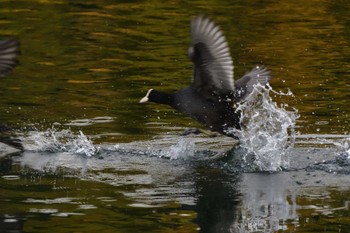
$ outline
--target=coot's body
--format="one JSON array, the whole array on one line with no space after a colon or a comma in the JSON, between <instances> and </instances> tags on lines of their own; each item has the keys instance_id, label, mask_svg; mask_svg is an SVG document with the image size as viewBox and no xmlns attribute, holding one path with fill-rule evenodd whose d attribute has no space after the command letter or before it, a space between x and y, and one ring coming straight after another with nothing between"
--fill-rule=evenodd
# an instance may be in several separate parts
<instances>
[{"instance_id":1,"label":"coot's body","mask_svg":"<svg viewBox=\"0 0 350 233\"><path fill-rule=\"evenodd\" d=\"M265 67L255 67L241 78L234 82L233 77L233 63L226 40L220 29L212 21L204 17L200 16L193 19L191 25L191 36L192 42L189 51L189 56L194 64L192 82L189 87L181 89L177 93L169 94L150 89L147 93L145 97L141 99L140 104L148 101L168 105L200 122L210 130L230 136L235 136L226 131L230 128L240 129L240 113L235 110L234 105L239 102L244 100L252 91L255 84L260 83L264 86L271 78L270 73Z\"/></svg>"},{"instance_id":2,"label":"coot's body","mask_svg":"<svg viewBox=\"0 0 350 233\"><path fill-rule=\"evenodd\" d=\"M180 89L175 96L175 104L172 105L172 107L198 121L204 125L209 129L213 131L225 134L224 129L230 127L239 128L239 114L235 110L230 102L221 101L221 102L208 99L204 97L199 93L191 87L187 87L189 88ZM229 121L226 119L230 119Z\"/></svg>"}]
</instances>

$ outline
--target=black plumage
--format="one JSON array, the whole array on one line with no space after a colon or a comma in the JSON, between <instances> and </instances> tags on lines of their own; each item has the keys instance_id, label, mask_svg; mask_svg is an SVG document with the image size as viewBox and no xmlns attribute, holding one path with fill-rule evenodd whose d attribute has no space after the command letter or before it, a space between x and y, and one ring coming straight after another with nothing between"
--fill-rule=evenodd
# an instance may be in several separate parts
<instances>
[{"instance_id":1,"label":"black plumage","mask_svg":"<svg viewBox=\"0 0 350 233\"><path fill-rule=\"evenodd\" d=\"M191 45L189 49L189 56L193 64L193 73L192 82L189 87L181 89L177 92L173 94L167 94L151 89L147 93L145 97L141 99L140 104L148 101L168 105L202 123L210 130L231 136L226 130L231 127L240 129L240 114L234 107L235 103L242 101L251 93L255 84L260 83L264 86L271 78L270 71L263 67L255 67L238 80L234 82L233 75L233 62L226 39L219 27L206 17L198 16L191 21Z\"/></svg>"}]
</instances>

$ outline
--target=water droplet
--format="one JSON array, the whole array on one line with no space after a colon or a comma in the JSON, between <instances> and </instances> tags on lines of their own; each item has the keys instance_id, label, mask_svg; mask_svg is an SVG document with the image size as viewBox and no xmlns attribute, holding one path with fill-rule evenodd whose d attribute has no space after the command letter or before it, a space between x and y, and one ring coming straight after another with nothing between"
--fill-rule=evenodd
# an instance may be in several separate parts
<instances>
[{"instance_id":1,"label":"water droplet","mask_svg":"<svg viewBox=\"0 0 350 233\"><path fill-rule=\"evenodd\" d=\"M240 139L240 145L246 152L246 156L251 155L255 155L255 163L259 168L260 170L269 171L275 171L288 166L288 159L284 157L289 148L293 147L294 139L294 128L298 117L297 110L289 111L285 109L288 105L284 104L278 106L272 99L270 95L271 91L275 96L284 96L289 95L293 96L290 90L286 93L274 91L269 85L266 87L259 85L255 86L252 94L247 97L246 101L239 105L237 110L241 111L241 120L242 130L231 129L228 133L233 133L238 135Z\"/></svg>"}]
</instances>

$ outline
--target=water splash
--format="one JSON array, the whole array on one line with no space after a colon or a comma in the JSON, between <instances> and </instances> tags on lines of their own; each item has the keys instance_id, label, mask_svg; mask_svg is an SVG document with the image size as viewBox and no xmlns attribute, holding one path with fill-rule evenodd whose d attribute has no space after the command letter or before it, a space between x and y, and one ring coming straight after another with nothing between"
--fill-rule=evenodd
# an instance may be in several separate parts
<instances>
[{"instance_id":1,"label":"water splash","mask_svg":"<svg viewBox=\"0 0 350 233\"><path fill-rule=\"evenodd\" d=\"M177 144L170 146L171 147L167 150L161 153L161 157L163 157L171 159L186 159L193 158L194 156L194 151L195 153L194 146L195 145L194 141L188 138L181 138L177 143Z\"/></svg>"},{"instance_id":2,"label":"water splash","mask_svg":"<svg viewBox=\"0 0 350 233\"><path fill-rule=\"evenodd\" d=\"M277 92L273 90L271 86L267 85L266 87L259 84L255 86L253 92L248 96L246 100L238 106L237 111L241 111L241 122L242 128L241 130L229 129L240 138L240 147L245 150L244 159L248 156L254 155L254 163L260 171L276 171L280 170L284 167L288 167L289 162L285 155L289 148L293 147L295 138L294 129L298 116L296 108L290 111L289 112L287 103L280 106L270 98L270 93L279 96L294 96L289 90L287 93Z\"/></svg>"},{"instance_id":3,"label":"water splash","mask_svg":"<svg viewBox=\"0 0 350 233\"><path fill-rule=\"evenodd\" d=\"M350 138L346 138L344 139L339 142L333 142L333 143L338 149L339 151L340 149L340 156L344 157L349 163L350 161Z\"/></svg>"},{"instance_id":4,"label":"water splash","mask_svg":"<svg viewBox=\"0 0 350 233\"><path fill-rule=\"evenodd\" d=\"M66 152L76 154L84 155L90 157L98 153L99 148L94 146L91 140L80 130L78 136L69 130L63 130L59 131L54 128L43 131L34 131L30 132L26 137L20 138L24 143L24 148L29 151L46 152L56 153L59 152Z\"/></svg>"}]
</instances>

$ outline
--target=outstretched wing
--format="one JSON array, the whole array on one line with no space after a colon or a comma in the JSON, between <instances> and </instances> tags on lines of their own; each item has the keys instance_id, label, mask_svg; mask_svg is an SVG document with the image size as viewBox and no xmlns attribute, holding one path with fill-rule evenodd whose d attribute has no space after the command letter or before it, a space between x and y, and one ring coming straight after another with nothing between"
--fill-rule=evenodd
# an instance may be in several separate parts
<instances>
[{"instance_id":1,"label":"outstretched wing","mask_svg":"<svg viewBox=\"0 0 350 233\"><path fill-rule=\"evenodd\" d=\"M4 76L7 74L18 64L17 57L19 53L19 42L16 40L11 39L7 40L0 40L0 76Z\"/></svg>"},{"instance_id":2,"label":"outstretched wing","mask_svg":"<svg viewBox=\"0 0 350 233\"><path fill-rule=\"evenodd\" d=\"M205 17L200 16L193 19L191 23L191 46L189 49L189 56L194 65L194 69L192 86L204 96L208 98L212 98L215 95L220 97L229 94L234 90L233 69L233 62L226 39L219 27L215 25L212 21Z\"/></svg>"},{"instance_id":3,"label":"outstretched wing","mask_svg":"<svg viewBox=\"0 0 350 233\"><path fill-rule=\"evenodd\" d=\"M235 82L236 89L235 90L235 97L236 101L240 101L247 97L253 90L254 86L255 85L259 83L264 86L265 85L271 80L271 72L266 67L260 66L256 66L250 71L246 73L243 77L236 81Z\"/></svg>"}]
</instances>

